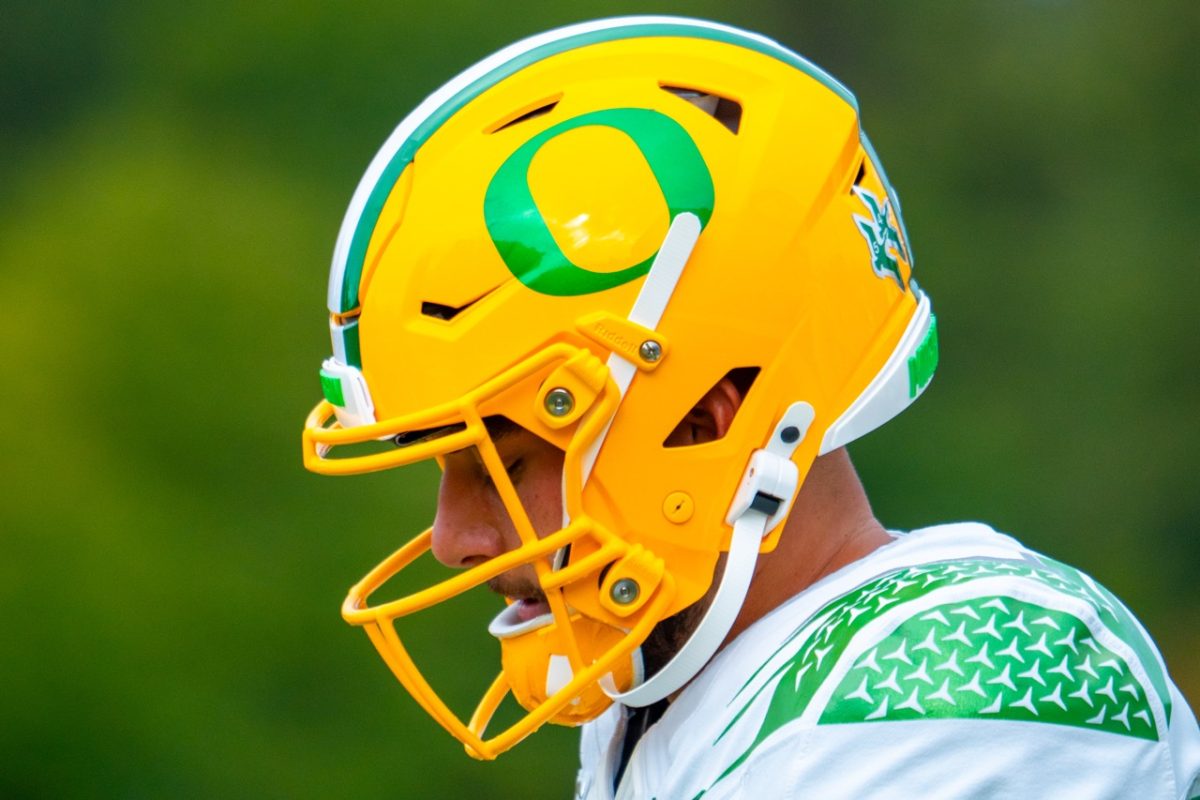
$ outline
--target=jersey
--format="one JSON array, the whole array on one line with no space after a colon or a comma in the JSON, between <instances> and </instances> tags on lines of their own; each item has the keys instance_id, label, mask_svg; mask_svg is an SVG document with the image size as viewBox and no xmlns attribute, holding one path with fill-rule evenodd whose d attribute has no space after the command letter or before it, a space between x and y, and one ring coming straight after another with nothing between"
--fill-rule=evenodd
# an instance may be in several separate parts
<instances>
[{"instance_id":1,"label":"jersey","mask_svg":"<svg viewBox=\"0 0 1200 800\"><path fill-rule=\"evenodd\" d=\"M1123 798L1187 800L1200 796L1200 732L1190 709L1167 675L1161 656L1140 624L1112 594L1081 572L1026 549L1013 539L978 523L959 523L894 535L894 541L823 579L754 623L719 652L636 744L615 794L612 786L628 711L616 705L583 729L576 797L582 800L718 800L724 798L1032 798Z\"/></svg>"}]
</instances>

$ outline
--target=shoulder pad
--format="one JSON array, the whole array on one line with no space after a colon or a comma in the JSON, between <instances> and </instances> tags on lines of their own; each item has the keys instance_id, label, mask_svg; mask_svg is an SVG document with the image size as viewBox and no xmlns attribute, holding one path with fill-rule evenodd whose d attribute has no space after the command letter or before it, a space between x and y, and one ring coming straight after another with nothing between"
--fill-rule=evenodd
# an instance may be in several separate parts
<instances>
[{"instance_id":1,"label":"shoulder pad","mask_svg":"<svg viewBox=\"0 0 1200 800\"><path fill-rule=\"evenodd\" d=\"M1119 601L1087 576L1059 562L977 558L908 566L879 576L827 604L777 651L743 687L744 712L763 693L769 693L769 704L753 743L729 769L733 769L775 730L802 718L819 725L941 718L1000 719L1067 725L1157 741L1170 718L1170 693L1156 651L1134 619Z\"/></svg>"},{"instance_id":2,"label":"shoulder pad","mask_svg":"<svg viewBox=\"0 0 1200 800\"><path fill-rule=\"evenodd\" d=\"M1156 740L1159 736L1146 691L1123 656L1098 641L1087 622L1069 612L1000 595L947 603L909 616L855 660L833 692L820 717L819 724L943 718L1003 719L1071 725Z\"/></svg>"}]
</instances>

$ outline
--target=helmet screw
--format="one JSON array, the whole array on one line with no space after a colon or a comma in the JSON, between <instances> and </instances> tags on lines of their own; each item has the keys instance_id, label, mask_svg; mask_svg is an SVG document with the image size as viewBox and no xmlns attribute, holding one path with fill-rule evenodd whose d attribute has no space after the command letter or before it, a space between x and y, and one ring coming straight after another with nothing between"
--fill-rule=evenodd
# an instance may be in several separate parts
<instances>
[{"instance_id":1,"label":"helmet screw","mask_svg":"<svg viewBox=\"0 0 1200 800\"><path fill-rule=\"evenodd\" d=\"M651 340L642 342L639 348L639 354L645 361L653 363L658 361L662 356L662 347L657 341Z\"/></svg>"},{"instance_id":2,"label":"helmet screw","mask_svg":"<svg viewBox=\"0 0 1200 800\"><path fill-rule=\"evenodd\" d=\"M629 605L636 601L640 593L640 588L637 582L630 578L623 578L615 581L610 590L610 595L614 602L620 605Z\"/></svg>"},{"instance_id":3,"label":"helmet screw","mask_svg":"<svg viewBox=\"0 0 1200 800\"><path fill-rule=\"evenodd\" d=\"M548 413L554 417L564 417L571 413L574 407L574 398L570 391L564 388L556 388L549 391L546 395L544 401L544 405Z\"/></svg>"},{"instance_id":4,"label":"helmet screw","mask_svg":"<svg viewBox=\"0 0 1200 800\"><path fill-rule=\"evenodd\" d=\"M791 444L796 442L800 437L799 429L795 426L786 426L780 433L780 438L784 443Z\"/></svg>"}]
</instances>

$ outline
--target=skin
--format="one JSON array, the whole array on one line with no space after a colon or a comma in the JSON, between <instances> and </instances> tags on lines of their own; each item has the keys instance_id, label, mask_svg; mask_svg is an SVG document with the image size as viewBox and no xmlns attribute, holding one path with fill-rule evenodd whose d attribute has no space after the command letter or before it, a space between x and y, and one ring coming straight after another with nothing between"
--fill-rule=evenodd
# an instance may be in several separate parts
<instances>
[{"instance_id":1,"label":"skin","mask_svg":"<svg viewBox=\"0 0 1200 800\"><path fill-rule=\"evenodd\" d=\"M469 568L519 546L520 540L513 523L477 451L471 448L445 455L431 542L432 553L442 563L453 568ZM562 519L561 500L562 451L522 428L508 425L491 432L493 442L536 532L541 537L560 528ZM548 611L532 567L525 564L488 582L493 591L529 606L521 612L524 620Z\"/></svg>"},{"instance_id":2,"label":"skin","mask_svg":"<svg viewBox=\"0 0 1200 800\"><path fill-rule=\"evenodd\" d=\"M776 550L759 558L744 604L730 631L726 643L764 615L815 582L892 541L871 511L867 496L844 448L817 458L801 486ZM469 449L446 455L432 535L433 555L446 566L469 568L517 547L520 539L476 451ZM541 536L557 530L561 524L561 492L563 452L528 431L510 424L493 430L493 440L535 530ZM741 402L741 393L727 378L707 393L667 439L673 445L697 444L718 439L726 433ZM707 597L660 624L642 649L649 670L666 661L686 638L707 607ZM492 590L518 603L522 620L548 612L531 566L526 565L490 581Z\"/></svg>"}]
</instances>

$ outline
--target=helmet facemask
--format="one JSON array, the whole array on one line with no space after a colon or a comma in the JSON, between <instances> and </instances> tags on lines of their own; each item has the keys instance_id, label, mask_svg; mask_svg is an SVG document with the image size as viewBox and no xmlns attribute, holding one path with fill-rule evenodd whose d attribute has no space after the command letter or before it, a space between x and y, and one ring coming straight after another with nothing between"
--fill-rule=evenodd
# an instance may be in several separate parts
<instances>
[{"instance_id":1,"label":"helmet facemask","mask_svg":"<svg viewBox=\"0 0 1200 800\"><path fill-rule=\"evenodd\" d=\"M306 458L313 469L342 474L407 465L474 447L520 540L519 546L439 583L388 602L370 605L369 597L431 550L432 528L415 537L353 586L342 608L345 620L363 627L395 675L429 714L466 745L469 754L488 759L511 747L546 722L573 725L594 718L612 702L605 691L616 694L641 679L637 650L673 598L673 581L657 564L648 565L660 578L655 586L646 585L638 606L645 612L626 630L581 615L567 603L565 589L582 580L594 584L597 573L622 560L644 569L644 550L609 531L582 511L585 459L611 421L621 396L606 367L588 351L558 344L507 371L452 407L350 429L340 428L328 399L313 410L305 435ZM550 612L534 620L518 621L512 605L500 612L488 629L501 643L503 668L466 724L448 708L419 670L397 632L395 622L488 583L525 565L532 567ZM563 528L539 537L504 465L482 412L493 399L532 381L554 384L541 390L541 405L549 418L562 411L563 374L587 373L593 392L589 401L586 389L570 392L574 429L563 457ZM486 728L503 699L509 692L530 713L503 731L485 739ZM338 459L337 448L384 439L405 442L395 449ZM625 599L621 592L608 587L609 596Z\"/></svg>"}]
</instances>

